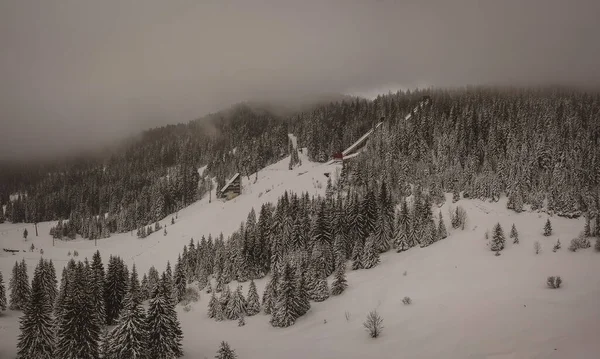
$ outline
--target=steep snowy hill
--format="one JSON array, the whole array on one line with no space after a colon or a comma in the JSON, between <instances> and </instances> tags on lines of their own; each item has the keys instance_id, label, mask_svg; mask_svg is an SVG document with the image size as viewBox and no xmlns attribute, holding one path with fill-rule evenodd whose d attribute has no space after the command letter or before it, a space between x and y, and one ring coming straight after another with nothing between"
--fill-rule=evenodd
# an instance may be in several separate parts
<instances>
[{"instance_id":1,"label":"steep snowy hill","mask_svg":"<svg viewBox=\"0 0 600 359\"><path fill-rule=\"evenodd\" d=\"M541 231L548 215L537 213L516 213L506 210L506 202L491 203L466 199L452 205L450 198L441 209L448 228L448 208L461 204L468 212L468 224L464 231L449 229L449 237L426 248L414 248L402 253L388 252L382 256L380 265L371 270L347 271L349 288L341 295L312 305L311 310L288 329L273 328L263 313L247 318L245 327L238 327L235 321L216 322L205 315L209 296L202 291L200 301L190 304L189 312L178 306L184 337L185 358L209 358L214 356L221 340L228 341L240 358L562 358L597 358L600 352L600 343L596 339L600 326L600 255L591 248L572 253L567 250L568 243L583 227L583 221L552 217L554 235L545 238ZM53 259L59 272L75 250L79 253L78 259L89 258L97 248L101 251L105 265L110 254L118 254L130 265L135 263L139 272L145 272L153 264L161 271L168 260L174 262L183 245L210 233L214 236L221 232L226 236L236 230L253 206L257 210L262 203L275 200L286 190L323 195L326 181L325 172L334 172L337 167L312 163L301 153L302 165L289 171L287 158L260 171L256 184L254 175L243 179L243 194L228 202L205 198L179 212L175 224L170 224L171 216L164 219L168 234L155 233L144 239L138 239L130 232L96 242L86 240L56 241L54 248L48 232L53 223L38 224L40 236L36 237L33 225L0 224L0 247L27 250L14 255L0 251L0 268L7 284L15 260L26 259L31 274L43 247L44 257ZM15 358L19 312L10 311L0 314L0 358ZM484 235L497 222L501 223L507 236L513 222L519 231L520 243L515 245L507 237L507 247L499 257L489 250ZM385 321L382 337L375 339L369 338L362 325L367 313L376 308ZM560 289L547 289L546 277L560 275L564 282ZM552 247L559 237L564 247L554 254ZM535 240L542 244L542 252L536 255L533 248ZM264 279L256 282L261 298L265 283ZM405 306L401 299L409 296L414 303ZM24 227L29 230L29 240L21 238ZM34 252L28 252L32 242L36 248ZM242 284L247 294L248 282Z\"/></svg>"}]
</instances>

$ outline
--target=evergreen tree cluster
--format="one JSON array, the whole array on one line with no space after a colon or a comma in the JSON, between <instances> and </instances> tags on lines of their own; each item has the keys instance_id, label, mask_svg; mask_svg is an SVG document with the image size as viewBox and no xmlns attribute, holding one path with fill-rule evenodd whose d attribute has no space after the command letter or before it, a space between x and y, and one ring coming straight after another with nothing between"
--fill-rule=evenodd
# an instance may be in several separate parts
<instances>
[{"instance_id":1,"label":"evergreen tree cluster","mask_svg":"<svg viewBox=\"0 0 600 359\"><path fill-rule=\"evenodd\" d=\"M59 291L53 262L41 259L36 267L30 289L23 262L15 264L15 275L10 289L17 292L11 299L20 306L11 308L24 310L20 322L20 333L17 346L19 358L60 358L97 359L101 357L109 359L131 358L144 359L171 359L183 356L181 344L183 334L176 314L172 280L166 270L153 286L147 313L142 304L141 288L134 265L129 276L127 268L119 257L111 257L105 275L100 253L96 252L91 263L71 260L64 269ZM3 291L0 296L0 310L4 310L2 303ZM21 294L26 283L28 288L26 295ZM0 286L3 290L3 285L0 274Z\"/></svg>"},{"instance_id":2,"label":"evergreen tree cluster","mask_svg":"<svg viewBox=\"0 0 600 359\"><path fill-rule=\"evenodd\" d=\"M73 158L31 163L0 163L0 204L6 204L6 218L12 222L62 221L50 233L57 238L74 238L75 233L89 239L104 238L115 232L125 232L148 226L197 200L211 187L212 178L216 178L220 188L230 176L237 172L248 176L266 165L276 162L286 155L288 142L286 119L281 115L252 104L240 104L229 109L185 124L171 125L149 130L113 149L100 154L88 154ZM202 177L198 174L198 168L207 165Z\"/></svg>"},{"instance_id":3,"label":"evergreen tree cluster","mask_svg":"<svg viewBox=\"0 0 600 359\"><path fill-rule=\"evenodd\" d=\"M146 131L139 138L98 156L84 156L58 161L21 164L3 163L0 169L0 204L6 204L6 218L13 222L64 221L52 231L56 237L72 237L77 233L86 238L103 238L114 232L124 232L148 226L194 201L208 189L214 177L220 187L236 171L246 176L290 153L288 132L296 134L299 147L306 147L310 160L325 161L334 153L342 151L384 117L386 122L370 138L367 151L344 164L341 184L346 187L363 190L375 179L383 179L395 203L410 194L410 185L419 185L430 194L432 202L441 203L446 192L454 192L454 197L498 199L503 192L508 195L508 207L520 212L526 204L537 210L548 204L546 209L563 216L576 216L587 212L595 219L600 205L599 191L600 131L594 120L600 106L600 95L564 89L517 89L473 87L464 89L402 92L380 96L374 100L350 99L319 105L290 116L283 116L251 104L243 104L186 124L172 125ZM432 100L407 120L403 117L419 104L424 94ZM208 166L201 177L196 169L203 165ZM294 155L289 165L297 164Z\"/></svg>"}]
</instances>

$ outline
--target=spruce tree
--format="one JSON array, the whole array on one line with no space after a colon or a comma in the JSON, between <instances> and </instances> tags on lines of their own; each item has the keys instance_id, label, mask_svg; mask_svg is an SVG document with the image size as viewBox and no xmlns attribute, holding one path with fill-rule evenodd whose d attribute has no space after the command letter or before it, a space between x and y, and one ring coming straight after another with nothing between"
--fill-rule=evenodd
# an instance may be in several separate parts
<instances>
[{"instance_id":1,"label":"spruce tree","mask_svg":"<svg viewBox=\"0 0 600 359\"><path fill-rule=\"evenodd\" d=\"M316 302L321 302L329 298L329 289L327 279L326 277L322 276L317 273L313 272L311 280L311 290L309 291L310 299ZM378 252L376 248L375 251Z\"/></svg>"},{"instance_id":2,"label":"spruce tree","mask_svg":"<svg viewBox=\"0 0 600 359\"><path fill-rule=\"evenodd\" d=\"M345 271L345 267L343 266L338 266L337 271L336 269L334 280L332 284L331 293L333 295L339 295L348 287L347 283Z\"/></svg>"},{"instance_id":3,"label":"spruce tree","mask_svg":"<svg viewBox=\"0 0 600 359\"><path fill-rule=\"evenodd\" d=\"M592 236L591 233L590 214L588 212L585 217L584 234L586 237L590 237Z\"/></svg>"},{"instance_id":4,"label":"spruce tree","mask_svg":"<svg viewBox=\"0 0 600 359\"><path fill-rule=\"evenodd\" d=\"M175 358L183 355L181 346L182 334L179 322L174 307L171 290L166 273L163 273L160 283L156 286L151 299L147 315L148 345L148 349L151 358Z\"/></svg>"},{"instance_id":5,"label":"spruce tree","mask_svg":"<svg viewBox=\"0 0 600 359\"><path fill-rule=\"evenodd\" d=\"M499 222L494 226L492 239L490 249L495 252L498 252L503 250L505 246L505 238L503 230Z\"/></svg>"},{"instance_id":6,"label":"spruce tree","mask_svg":"<svg viewBox=\"0 0 600 359\"><path fill-rule=\"evenodd\" d=\"M439 214L438 229L437 233L438 235L438 239L443 239L447 238L448 235L446 227L443 220L442 213L440 210Z\"/></svg>"},{"instance_id":7,"label":"spruce tree","mask_svg":"<svg viewBox=\"0 0 600 359\"><path fill-rule=\"evenodd\" d=\"M360 241L355 241L354 246L352 253L352 270L356 270L364 268L364 265L362 261L362 256L364 248L364 247L360 245Z\"/></svg>"},{"instance_id":8,"label":"spruce tree","mask_svg":"<svg viewBox=\"0 0 600 359\"><path fill-rule=\"evenodd\" d=\"M138 277L137 270L135 264L133 264L131 273L129 281L128 292L124 300L124 305L127 304L127 300L132 300L137 302L141 302L141 288ZM127 298L128 294L131 298Z\"/></svg>"},{"instance_id":9,"label":"spruce tree","mask_svg":"<svg viewBox=\"0 0 600 359\"><path fill-rule=\"evenodd\" d=\"M123 306L123 300L127 291L127 282L124 270L124 266L119 257L110 256L108 265L104 290L105 307L106 325L113 325L117 319Z\"/></svg>"},{"instance_id":10,"label":"spruce tree","mask_svg":"<svg viewBox=\"0 0 600 359\"><path fill-rule=\"evenodd\" d=\"M175 337L170 319L168 313L168 307L171 301L170 297L166 295L164 285L158 284L155 288L149 303L146 327L148 331L148 336L147 340L148 350L151 358L156 359L162 358L169 359L175 358L173 347L175 343Z\"/></svg>"},{"instance_id":11,"label":"spruce tree","mask_svg":"<svg viewBox=\"0 0 600 359\"><path fill-rule=\"evenodd\" d=\"M47 269L47 274L45 277L46 284L45 287L50 297L50 301L51 305L54 305L58 294L58 283L56 275L56 271L52 259L45 262Z\"/></svg>"},{"instance_id":12,"label":"spruce tree","mask_svg":"<svg viewBox=\"0 0 600 359\"><path fill-rule=\"evenodd\" d=\"M545 224L544 229L544 236L551 236L552 234L552 226L549 218L548 218Z\"/></svg>"},{"instance_id":13,"label":"spruce tree","mask_svg":"<svg viewBox=\"0 0 600 359\"><path fill-rule=\"evenodd\" d=\"M261 308L260 306L260 302L259 297L255 283L252 279L249 286L249 288L247 298L247 304L246 313L248 316L252 316L257 314L259 313Z\"/></svg>"},{"instance_id":14,"label":"spruce tree","mask_svg":"<svg viewBox=\"0 0 600 359\"><path fill-rule=\"evenodd\" d=\"M361 258L361 262L366 270L374 267L378 265L380 261L379 251L375 248L374 237L370 236L367 240Z\"/></svg>"},{"instance_id":15,"label":"spruce tree","mask_svg":"<svg viewBox=\"0 0 600 359\"><path fill-rule=\"evenodd\" d=\"M240 316L246 316L246 310L247 304L242 292L242 286L238 285L237 289L232 295L230 300L229 300L225 309L225 314L226 318L230 320L234 320L239 319Z\"/></svg>"},{"instance_id":16,"label":"spruce tree","mask_svg":"<svg viewBox=\"0 0 600 359\"><path fill-rule=\"evenodd\" d=\"M100 252L96 251L93 256L92 260L91 269L91 277L90 284L92 287L92 299L94 303L94 308L97 317L100 322L99 325L103 325L106 323L105 300L104 302L105 275L104 268L101 257Z\"/></svg>"},{"instance_id":17,"label":"spruce tree","mask_svg":"<svg viewBox=\"0 0 600 359\"><path fill-rule=\"evenodd\" d=\"M6 289L4 283L2 272L0 270L0 312L5 311L7 308L7 304Z\"/></svg>"},{"instance_id":18,"label":"spruce tree","mask_svg":"<svg viewBox=\"0 0 600 359\"><path fill-rule=\"evenodd\" d=\"M41 258L37 267L36 267L31 289L31 298L25 309L20 321L20 329L21 331L17 345L19 358L28 358L51 359L55 357L54 353L55 347L54 324L52 314L53 309L49 294L46 290L43 283L43 277L48 269Z\"/></svg>"},{"instance_id":19,"label":"spruce tree","mask_svg":"<svg viewBox=\"0 0 600 359\"><path fill-rule=\"evenodd\" d=\"M219 349L216 356L214 357L217 359L235 359L238 357L237 356L234 350L230 348L229 344L227 342L223 341L222 341Z\"/></svg>"},{"instance_id":20,"label":"spruce tree","mask_svg":"<svg viewBox=\"0 0 600 359\"><path fill-rule=\"evenodd\" d=\"M145 272L141 281L140 288L140 297L142 301L149 299L149 290L148 277L146 273Z\"/></svg>"},{"instance_id":21,"label":"spruce tree","mask_svg":"<svg viewBox=\"0 0 600 359\"><path fill-rule=\"evenodd\" d=\"M155 267L151 266L148 273L148 289L149 299L153 293L156 287L159 283L160 281L160 277L159 273Z\"/></svg>"},{"instance_id":22,"label":"spruce tree","mask_svg":"<svg viewBox=\"0 0 600 359\"><path fill-rule=\"evenodd\" d=\"M93 306L93 302L91 297L92 293L89 280L86 276L86 272L83 263L79 262L68 276L68 292L63 300L60 311L60 315L57 319L56 341L56 353L55 357L63 359L97 359L99 356L99 349L98 345L100 337L100 330Z\"/></svg>"},{"instance_id":23,"label":"spruce tree","mask_svg":"<svg viewBox=\"0 0 600 359\"><path fill-rule=\"evenodd\" d=\"M174 283L175 295L178 303L182 301L185 295L187 282L186 277L186 273L184 268L182 262L181 256L179 256L175 268L175 274Z\"/></svg>"},{"instance_id":24,"label":"spruce tree","mask_svg":"<svg viewBox=\"0 0 600 359\"><path fill-rule=\"evenodd\" d=\"M262 299L263 309L266 314L272 314L274 311L277 299L277 289L278 277L276 273L273 273L271 278L265 287Z\"/></svg>"},{"instance_id":25,"label":"spruce tree","mask_svg":"<svg viewBox=\"0 0 600 359\"><path fill-rule=\"evenodd\" d=\"M53 264L51 267L51 262L45 261L41 257L36 268L36 274L37 276L39 271L39 280L44 292L48 297L49 303L53 304L56 298L58 292L56 279Z\"/></svg>"},{"instance_id":26,"label":"spruce tree","mask_svg":"<svg viewBox=\"0 0 600 359\"><path fill-rule=\"evenodd\" d=\"M295 311L299 317L307 313L310 308L310 303L309 298L310 300L309 290L307 284L306 276L303 271L298 271L296 275L296 298L297 298Z\"/></svg>"},{"instance_id":27,"label":"spruce tree","mask_svg":"<svg viewBox=\"0 0 600 359\"><path fill-rule=\"evenodd\" d=\"M409 249L407 233L407 228L405 225L399 224L396 229L396 233L394 239L394 245L396 249L396 252L400 253Z\"/></svg>"},{"instance_id":28,"label":"spruce tree","mask_svg":"<svg viewBox=\"0 0 600 359\"><path fill-rule=\"evenodd\" d=\"M596 239L595 246L594 245L595 250L600 252L600 237ZM0 288L0 296L3 294L1 292L2 290L2 288ZM0 298L0 305L1 303L1 299L2 301L1 296ZM0 284L1 286L1 281Z\"/></svg>"},{"instance_id":29,"label":"spruce tree","mask_svg":"<svg viewBox=\"0 0 600 359\"><path fill-rule=\"evenodd\" d=\"M30 292L31 290L27 272L27 268L24 258L20 263L16 262L13 268L13 274L9 283L10 295L10 303L9 308L12 310L24 310L29 302Z\"/></svg>"},{"instance_id":30,"label":"spruce tree","mask_svg":"<svg viewBox=\"0 0 600 359\"><path fill-rule=\"evenodd\" d=\"M277 300L273 314L270 323L275 327L287 327L294 324L299 315L295 310L299 307L296 296L294 272L291 266L287 262L284 266L281 278L278 284L277 295Z\"/></svg>"},{"instance_id":31,"label":"spruce tree","mask_svg":"<svg viewBox=\"0 0 600 359\"><path fill-rule=\"evenodd\" d=\"M519 239L518 232L514 223L513 222L511 229L511 231L509 237L513 239L513 243L516 244L520 243L519 242Z\"/></svg>"},{"instance_id":32,"label":"spruce tree","mask_svg":"<svg viewBox=\"0 0 600 359\"><path fill-rule=\"evenodd\" d=\"M216 298L215 291L212 291L210 300L208 306L208 311L207 313L209 318L213 318L217 321L222 321L224 318L224 316L222 308L220 301Z\"/></svg>"},{"instance_id":33,"label":"spruce tree","mask_svg":"<svg viewBox=\"0 0 600 359\"><path fill-rule=\"evenodd\" d=\"M148 359L148 339L147 320L145 311L141 305L138 293L133 289L127 295L125 299L125 306L120 317L117 325L112 332L111 353L117 358ZM132 270L132 276L137 273L134 266Z\"/></svg>"},{"instance_id":34,"label":"spruce tree","mask_svg":"<svg viewBox=\"0 0 600 359\"><path fill-rule=\"evenodd\" d=\"M231 291L229 285L225 285L221 293L219 300L224 311L226 309L229 302L231 298Z\"/></svg>"}]
</instances>

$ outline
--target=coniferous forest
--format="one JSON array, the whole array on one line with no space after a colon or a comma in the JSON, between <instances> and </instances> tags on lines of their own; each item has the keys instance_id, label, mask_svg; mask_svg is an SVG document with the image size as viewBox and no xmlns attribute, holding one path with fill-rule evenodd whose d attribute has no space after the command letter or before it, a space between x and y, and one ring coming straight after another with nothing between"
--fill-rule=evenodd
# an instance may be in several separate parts
<instances>
[{"instance_id":1,"label":"coniferous forest","mask_svg":"<svg viewBox=\"0 0 600 359\"><path fill-rule=\"evenodd\" d=\"M402 92L380 96L374 100L352 99L321 105L286 117L245 104L183 125L162 127L144 132L107 156L25 166L5 165L0 173L0 202L6 205L6 219L15 222L59 221L52 234L57 238L81 236L93 239L150 225L202 197L211 187L213 177L220 187L236 171L247 177L290 154L288 133L294 133L312 161L322 162L344 149L383 118L384 123L367 144L367 151L344 164L334 183L329 179L324 197L312 197L307 193L285 192L276 203L266 203L252 211L229 238L210 233L185 245L172 271L170 262L162 274L153 267L139 279L135 267L129 269L120 257L110 257L105 271L99 252L88 262L69 262L61 277L59 289L52 262L40 260L30 285L24 262L16 263L10 281L9 308L23 310L19 355L44 358L173 358L182 356L182 333L174 306L185 298L188 284L196 281L210 296L206 315L216 321L233 320L245 326L244 318L264 311L273 327L288 327L309 311L312 302L327 301L331 295L341 295L348 286L346 270L368 270L380 264L380 254L391 250L401 252L416 246L426 247L447 237L447 226L464 229L465 213L458 205L448 219L433 209L446 200L445 193L453 193L455 198L480 198L495 201L506 194L508 207L517 212L530 208L569 217L583 216L597 223L600 194L600 95L565 89L499 89L479 87L462 89ZM499 225L494 234L498 252L504 248L504 235ZM432 99L406 121L405 117L425 96ZM253 280L269 276L264 292L259 294ZM247 293L232 282L250 282ZM333 276L331 287L326 279Z\"/></svg>"}]
</instances>

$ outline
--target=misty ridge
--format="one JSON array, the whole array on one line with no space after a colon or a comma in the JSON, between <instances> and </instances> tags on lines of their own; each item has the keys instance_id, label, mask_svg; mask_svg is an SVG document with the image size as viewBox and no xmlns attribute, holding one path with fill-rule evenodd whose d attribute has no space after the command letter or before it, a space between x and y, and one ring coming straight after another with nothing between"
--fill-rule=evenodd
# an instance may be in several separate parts
<instances>
[{"instance_id":1,"label":"misty ridge","mask_svg":"<svg viewBox=\"0 0 600 359\"><path fill-rule=\"evenodd\" d=\"M596 89L600 83L600 49L595 36L600 30L595 14L600 12L600 4L594 0L562 1L523 1L481 2L471 1L412 3L385 0L375 2L317 1L234 1L224 4L185 1L145 1L144 6L112 0L92 4L66 0L56 4L38 0L25 3L10 1L0 3L0 46L5 49L0 56L0 159L62 156L95 149L103 145L113 146L113 140L135 135L144 129L188 121L244 101L257 101L269 103L309 102L321 94L376 94L410 88L450 88L468 85L531 86L557 84Z\"/></svg>"}]
</instances>

